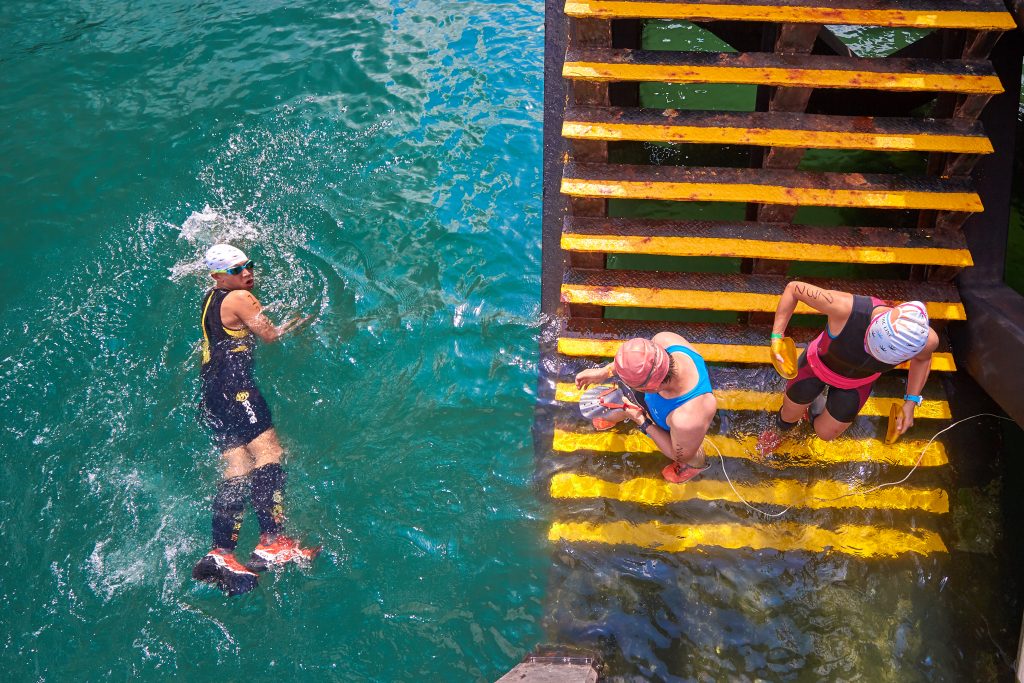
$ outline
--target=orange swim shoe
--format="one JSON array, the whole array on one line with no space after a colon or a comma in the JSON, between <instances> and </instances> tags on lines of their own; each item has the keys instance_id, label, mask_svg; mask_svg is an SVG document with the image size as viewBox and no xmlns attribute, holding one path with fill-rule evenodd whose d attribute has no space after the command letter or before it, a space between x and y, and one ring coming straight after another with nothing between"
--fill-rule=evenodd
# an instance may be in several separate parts
<instances>
[{"instance_id":1,"label":"orange swim shoe","mask_svg":"<svg viewBox=\"0 0 1024 683\"><path fill-rule=\"evenodd\" d=\"M214 548L201 559L195 566L192 573L193 578L200 581L216 584L231 596L238 595L248 592L255 588L258 582L258 575L237 560L233 553L219 548Z\"/></svg>"},{"instance_id":2,"label":"orange swim shoe","mask_svg":"<svg viewBox=\"0 0 1024 683\"><path fill-rule=\"evenodd\" d=\"M702 468L695 467L682 463L672 462L662 470L662 474L665 479L672 483L683 483L692 479L710 467L710 461Z\"/></svg>"},{"instance_id":3,"label":"orange swim shoe","mask_svg":"<svg viewBox=\"0 0 1024 683\"><path fill-rule=\"evenodd\" d=\"M278 535L272 540L263 536L251 555L248 567L256 571L263 571L292 562L303 564L310 562L321 552L322 546L307 548L300 547L297 541L284 535Z\"/></svg>"},{"instance_id":4,"label":"orange swim shoe","mask_svg":"<svg viewBox=\"0 0 1024 683\"><path fill-rule=\"evenodd\" d=\"M755 447L757 452L760 457L765 458L775 453L782 441L782 436L775 427L768 427L759 436Z\"/></svg>"}]
</instances>

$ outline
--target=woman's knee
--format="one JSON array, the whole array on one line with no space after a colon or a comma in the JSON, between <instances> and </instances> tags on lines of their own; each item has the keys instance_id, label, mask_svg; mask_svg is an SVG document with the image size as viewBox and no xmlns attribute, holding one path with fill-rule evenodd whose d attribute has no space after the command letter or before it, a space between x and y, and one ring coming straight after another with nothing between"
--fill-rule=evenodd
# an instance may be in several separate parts
<instances>
[{"instance_id":1,"label":"woman's knee","mask_svg":"<svg viewBox=\"0 0 1024 683\"><path fill-rule=\"evenodd\" d=\"M827 416L819 416L814 425L814 430L817 437L823 441L832 441L846 431L850 423L839 423L832 419L823 419Z\"/></svg>"}]
</instances>

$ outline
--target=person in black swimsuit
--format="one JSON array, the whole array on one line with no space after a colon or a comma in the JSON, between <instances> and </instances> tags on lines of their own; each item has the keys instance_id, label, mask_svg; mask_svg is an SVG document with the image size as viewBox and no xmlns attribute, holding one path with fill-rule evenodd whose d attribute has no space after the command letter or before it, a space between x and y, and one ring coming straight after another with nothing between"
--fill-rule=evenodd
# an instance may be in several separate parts
<instances>
[{"instance_id":1,"label":"person in black swimsuit","mask_svg":"<svg viewBox=\"0 0 1024 683\"><path fill-rule=\"evenodd\" d=\"M202 386L201 414L211 430L226 466L213 503L213 549L198 562L193 571L194 579L215 583L232 595L246 592L257 586L257 571L288 563L313 560L320 548L302 548L295 540L284 535L283 495L286 475L281 463L283 451L273 426L270 410L253 379L253 352L257 339L271 343L306 320L297 316L278 328L264 316L259 300L250 292L254 284L253 264L240 249L220 243L207 250L205 261L216 284L202 299L201 322L203 336L201 376ZM246 500L249 499L258 519L261 535L247 567L234 556Z\"/></svg>"},{"instance_id":2,"label":"person in black swimsuit","mask_svg":"<svg viewBox=\"0 0 1024 683\"><path fill-rule=\"evenodd\" d=\"M827 441L836 438L848 428L865 403L879 375L909 360L907 390L896 430L901 435L914 423L914 410L922 401L921 393L930 371L932 355L938 344L938 336L930 326L925 304L915 301L889 306L880 299L820 288L800 281L791 281L787 285L778 305L773 326L771 351L779 362L785 362L780 353L783 335L799 302L829 317L826 329L805 349L798 360L796 377L788 381L781 408L774 425L761 434L757 449L763 456L778 448L782 435L798 423L818 397L828 389L823 411L809 416L817 437Z\"/></svg>"}]
</instances>

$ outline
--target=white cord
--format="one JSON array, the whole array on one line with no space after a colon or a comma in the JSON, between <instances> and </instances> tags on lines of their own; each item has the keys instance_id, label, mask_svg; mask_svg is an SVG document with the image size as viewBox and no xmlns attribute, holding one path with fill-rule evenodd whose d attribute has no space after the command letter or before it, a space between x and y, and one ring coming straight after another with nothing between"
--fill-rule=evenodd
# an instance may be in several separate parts
<instances>
[{"instance_id":1,"label":"white cord","mask_svg":"<svg viewBox=\"0 0 1024 683\"><path fill-rule=\"evenodd\" d=\"M812 499L823 502L829 502L856 495L861 496L867 495L885 487L898 485L908 480L920 464L925 453L937 437L962 423L975 418L987 416L1011 422L1015 421L1004 416L987 413L980 413L959 420L937 432L922 449L915 463L909 472L900 480L881 484L864 490L855 491L830 498L815 497ZM793 504L776 513L769 513L755 507L746 501L734 486L726 470L724 457L718 447L709 438L704 438L715 450L720 459L722 470L730 487L737 497L745 506L753 511L770 518L780 517L797 505Z\"/></svg>"}]
</instances>

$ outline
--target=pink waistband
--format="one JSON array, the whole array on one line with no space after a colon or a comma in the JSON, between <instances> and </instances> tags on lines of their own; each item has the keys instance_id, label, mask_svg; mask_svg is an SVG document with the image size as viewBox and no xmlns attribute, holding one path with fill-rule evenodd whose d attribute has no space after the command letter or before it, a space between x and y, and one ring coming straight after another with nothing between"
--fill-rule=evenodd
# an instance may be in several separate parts
<instances>
[{"instance_id":1,"label":"pink waistband","mask_svg":"<svg viewBox=\"0 0 1024 683\"><path fill-rule=\"evenodd\" d=\"M876 373L867 377L854 379L843 376L830 369L821 361L818 351L818 346L824 332L808 345L806 353L807 362L814 375L827 384L842 389L855 389L874 382L879 378L881 373Z\"/></svg>"}]
</instances>

